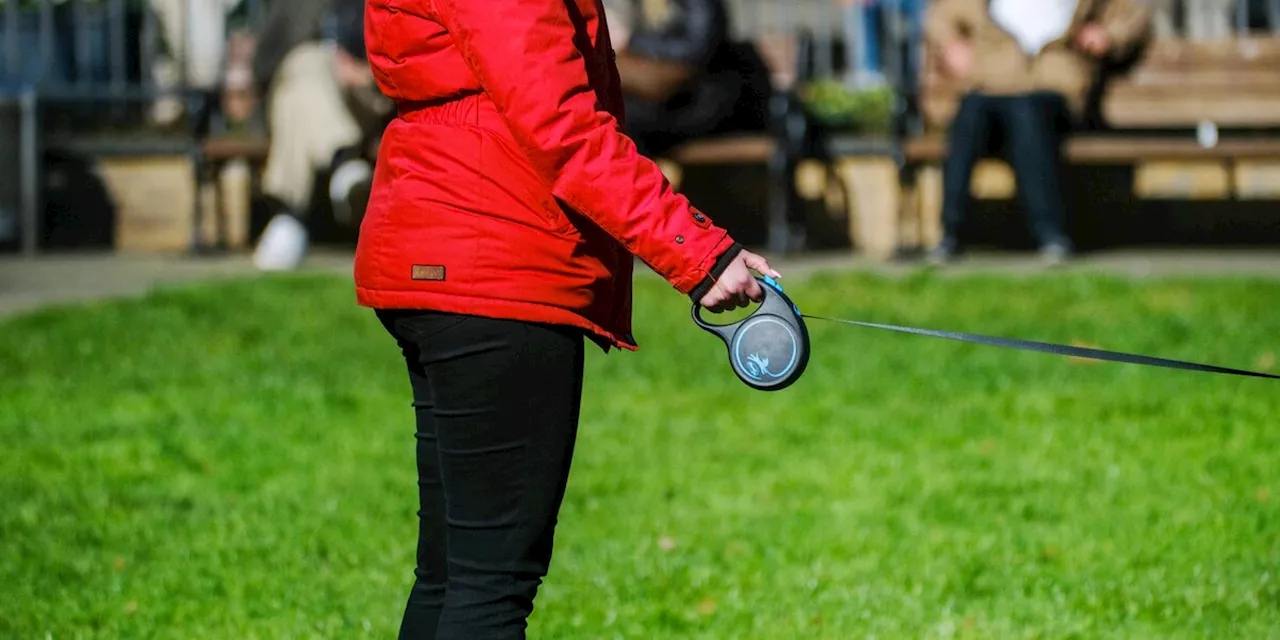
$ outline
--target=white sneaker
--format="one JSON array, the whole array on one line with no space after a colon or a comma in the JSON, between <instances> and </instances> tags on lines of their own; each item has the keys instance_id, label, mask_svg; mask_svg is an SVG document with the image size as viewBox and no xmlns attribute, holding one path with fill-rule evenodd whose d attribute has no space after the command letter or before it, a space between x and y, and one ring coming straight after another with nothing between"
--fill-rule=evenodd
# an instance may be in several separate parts
<instances>
[{"instance_id":1,"label":"white sneaker","mask_svg":"<svg viewBox=\"0 0 1280 640\"><path fill-rule=\"evenodd\" d=\"M291 214L277 214L268 224L264 230L253 257L254 264L259 270L269 271L292 270L298 267L306 253L308 236L305 226Z\"/></svg>"},{"instance_id":2,"label":"white sneaker","mask_svg":"<svg viewBox=\"0 0 1280 640\"><path fill-rule=\"evenodd\" d=\"M353 214L351 207L349 196L353 188L362 182L368 181L372 176L372 168L369 163L361 159L346 161L332 172L329 183L330 200L336 220L347 225L352 222Z\"/></svg>"}]
</instances>

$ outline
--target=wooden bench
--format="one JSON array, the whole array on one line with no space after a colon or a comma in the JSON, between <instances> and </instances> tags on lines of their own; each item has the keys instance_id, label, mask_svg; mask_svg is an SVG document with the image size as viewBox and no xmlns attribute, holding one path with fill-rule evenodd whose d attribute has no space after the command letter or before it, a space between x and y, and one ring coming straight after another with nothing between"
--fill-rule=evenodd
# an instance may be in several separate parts
<instances>
[{"instance_id":1,"label":"wooden bench","mask_svg":"<svg viewBox=\"0 0 1280 640\"><path fill-rule=\"evenodd\" d=\"M787 145L768 132L729 134L697 139L681 144L662 156L655 159L676 190L684 186L684 174L686 169L697 167L729 167L764 166L768 175L766 186L767 200L764 206L767 228L766 244L769 250L780 254L802 250L805 244L803 212L796 202L795 172L798 159L788 151ZM713 211L707 211L721 224L734 225L736 221ZM700 206L707 207L705 200Z\"/></svg>"},{"instance_id":2,"label":"wooden bench","mask_svg":"<svg viewBox=\"0 0 1280 640\"><path fill-rule=\"evenodd\" d=\"M766 213L769 223L768 246L779 253L803 249L803 213L795 201L794 172L797 161L794 154L770 131L714 135L693 140L677 146L656 160L676 189L681 186L684 169L702 166L766 166L769 174ZM250 163L253 191L257 190L261 167L269 150L269 140L264 136L236 136L219 134L200 141L194 152L195 177L198 190L215 183L222 169L234 160ZM774 75L774 81L788 87L794 78L788 66L796 53L787 48L796 46L790 39L771 38L760 44L762 52ZM214 215L217 226L217 237L213 247L226 249L226 213L223 193L215 187ZM211 248L204 238L205 212L202 203L197 198L191 244L199 251Z\"/></svg>"},{"instance_id":3,"label":"wooden bench","mask_svg":"<svg viewBox=\"0 0 1280 640\"><path fill-rule=\"evenodd\" d=\"M192 236L192 250L198 252L214 249L225 250L229 247L228 214L225 195L219 178L227 165L236 161L243 161L249 165L250 186L249 194L257 193L262 169L270 148L268 137L258 135L217 134L198 141L193 152L193 164L197 196L194 201ZM213 213L217 236L212 246L204 238L205 210L203 199L200 195L209 185L214 189L214 209Z\"/></svg>"},{"instance_id":4,"label":"wooden bench","mask_svg":"<svg viewBox=\"0 0 1280 640\"><path fill-rule=\"evenodd\" d=\"M1138 197L1209 198L1272 198L1280 196L1280 74L1280 38L1241 38L1223 42L1192 42L1176 39L1153 40L1129 69L1106 83L1096 106L1104 126L1099 129L1074 133L1065 143L1063 153L1068 165L1127 165L1135 168L1133 189ZM902 150L903 203L898 222L915 226L912 232L926 248L936 243L941 235L942 185L940 163L946 154L945 131L958 103L959 92L941 76L932 58L923 75L919 103L925 133L905 141ZM1011 171L1001 159L983 159L975 168L971 193L977 198L1008 198L1016 191ZM1213 144L1201 145L1195 131L1201 122L1211 122L1218 130Z\"/></svg>"},{"instance_id":5,"label":"wooden bench","mask_svg":"<svg viewBox=\"0 0 1280 640\"><path fill-rule=\"evenodd\" d=\"M656 161L677 190L681 185L684 168L703 166L765 165L771 167L769 191L770 248L782 252L799 249L803 241L797 241L794 226L804 222L796 219L797 208L790 201L794 193L794 180L779 174L789 168L794 170L795 162L785 155L780 158L779 145L775 137L767 133L747 133L711 137L692 141L678 146ZM230 136L222 135L205 139L198 144L194 160L196 186L201 192L211 185L214 190L214 219L217 235L212 245L204 237L206 212L201 198L196 198L192 234L192 247L198 251L227 248L227 212L225 198L217 178L224 167L235 161L244 161L250 165L251 189L256 194L260 181L261 170L269 150L269 140L262 136Z\"/></svg>"},{"instance_id":6,"label":"wooden bench","mask_svg":"<svg viewBox=\"0 0 1280 640\"><path fill-rule=\"evenodd\" d=\"M809 60L813 44L808 37L788 33L764 32L751 40L770 73L774 92L769 101L771 111L769 127L766 131L712 135L683 143L656 160L676 189L682 187L684 170L691 167L724 166L764 166L767 172L767 201L764 206L767 229L765 242L769 251L781 254L803 251L807 246L805 213L796 184L797 170L805 155L805 140L811 131L794 89L796 84L813 74ZM732 225L732 221L712 211L707 212L720 222Z\"/></svg>"}]
</instances>

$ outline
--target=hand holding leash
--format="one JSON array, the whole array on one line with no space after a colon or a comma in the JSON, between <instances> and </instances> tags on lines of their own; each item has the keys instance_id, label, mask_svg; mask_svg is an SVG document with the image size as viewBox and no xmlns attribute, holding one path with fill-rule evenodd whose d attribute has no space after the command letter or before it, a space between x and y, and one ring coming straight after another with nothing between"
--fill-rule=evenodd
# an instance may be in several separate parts
<instances>
[{"instance_id":1,"label":"hand holding leash","mask_svg":"<svg viewBox=\"0 0 1280 640\"><path fill-rule=\"evenodd\" d=\"M791 385L802 375L807 365L809 354L809 337L800 312L773 279L767 276L756 285L761 294L762 304L750 317L729 325L716 325L708 323L701 317L702 306L693 304L692 315L696 324L725 341L732 369L743 382L758 390L781 390Z\"/></svg>"},{"instance_id":2,"label":"hand holding leash","mask_svg":"<svg viewBox=\"0 0 1280 640\"><path fill-rule=\"evenodd\" d=\"M719 313L748 306L752 302L759 302L763 298L758 280L752 275L751 270L777 278L782 276L771 268L763 257L743 249L731 262L718 279L710 291L699 301L700 305L715 313Z\"/></svg>"}]
</instances>

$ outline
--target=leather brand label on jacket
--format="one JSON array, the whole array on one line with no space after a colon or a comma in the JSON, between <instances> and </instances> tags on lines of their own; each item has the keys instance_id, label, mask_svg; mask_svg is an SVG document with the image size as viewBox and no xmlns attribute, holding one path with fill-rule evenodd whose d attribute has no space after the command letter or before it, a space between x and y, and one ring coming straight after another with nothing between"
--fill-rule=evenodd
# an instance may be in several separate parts
<instances>
[{"instance_id":1,"label":"leather brand label on jacket","mask_svg":"<svg viewBox=\"0 0 1280 640\"><path fill-rule=\"evenodd\" d=\"M412 278L416 280L441 281L445 279L445 267L438 265L414 265L412 268Z\"/></svg>"}]
</instances>

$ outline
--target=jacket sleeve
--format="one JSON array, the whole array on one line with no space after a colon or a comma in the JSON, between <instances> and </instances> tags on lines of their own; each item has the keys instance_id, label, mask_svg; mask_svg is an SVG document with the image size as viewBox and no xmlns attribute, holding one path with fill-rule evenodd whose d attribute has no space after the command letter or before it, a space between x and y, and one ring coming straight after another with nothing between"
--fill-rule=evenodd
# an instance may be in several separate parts
<instances>
[{"instance_id":1,"label":"jacket sleeve","mask_svg":"<svg viewBox=\"0 0 1280 640\"><path fill-rule=\"evenodd\" d=\"M1133 0L1109 0L1105 4L1100 17L1100 23L1107 32L1112 42L1111 59L1119 59L1126 57L1141 43L1151 26L1150 10L1145 3Z\"/></svg>"},{"instance_id":2,"label":"jacket sleeve","mask_svg":"<svg viewBox=\"0 0 1280 640\"><path fill-rule=\"evenodd\" d=\"M622 133L616 119L599 106L601 99L590 87L587 62L578 46L588 46L576 25L584 21L571 3L563 0L434 0L435 19L444 25L480 83L495 104L533 166L549 184L553 195L597 224L681 292L691 295L705 287L726 252L736 248L729 234L674 191L656 164L640 155L632 141ZM613 74L603 63L595 73Z\"/></svg>"},{"instance_id":3,"label":"jacket sleeve","mask_svg":"<svg viewBox=\"0 0 1280 640\"><path fill-rule=\"evenodd\" d=\"M935 0L927 6L922 26L924 36L931 48L940 51L950 44L967 35L971 28L963 19L965 12L962 4L963 0Z\"/></svg>"},{"instance_id":4,"label":"jacket sleeve","mask_svg":"<svg viewBox=\"0 0 1280 640\"><path fill-rule=\"evenodd\" d=\"M274 0L269 6L263 30L257 35L255 56L253 63L254 80L264 91L268 90L279 67L296 46L322 36L322 22L327 3L320 0Z\"/></svg>"}]
</instances>

